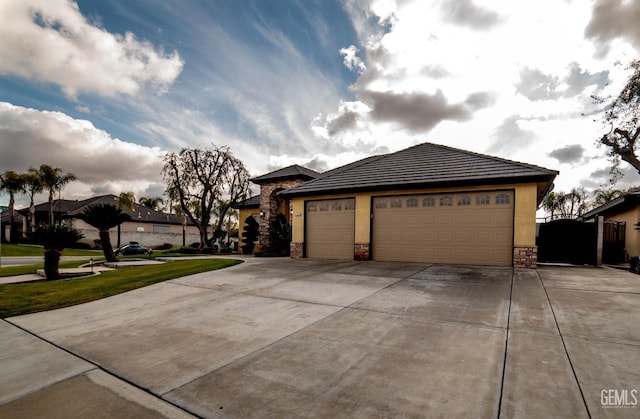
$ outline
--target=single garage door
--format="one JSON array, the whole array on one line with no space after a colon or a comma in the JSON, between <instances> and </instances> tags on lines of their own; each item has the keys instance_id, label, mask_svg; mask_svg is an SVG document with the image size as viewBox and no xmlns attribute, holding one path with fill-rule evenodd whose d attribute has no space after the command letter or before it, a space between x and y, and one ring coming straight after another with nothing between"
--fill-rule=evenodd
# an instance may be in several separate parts
<instances>
[{"instance_id":1,"label":"single garage door","mask_svg":"<svg viewBox=\"0 0 640 419\"><path fill-rule=\"evenodd\" d=\"M410 261L444 263L512 266L513 221L514 191L473 192L465 193L416 195L389 197L377 197L373 198L372 249L373 259L384 261Z\"/></svg>"},{"instance_id":2,"label":"single garage door","mask_svg":"<svg viewBox=\"0 0 640 419\"><path fill-rule=\"evenodd\" d=\"M306 257L311 258L353 260L354 254L355 226L355 198L331 200L311 201L306 203Z\"/></svg>"}]
</instances>

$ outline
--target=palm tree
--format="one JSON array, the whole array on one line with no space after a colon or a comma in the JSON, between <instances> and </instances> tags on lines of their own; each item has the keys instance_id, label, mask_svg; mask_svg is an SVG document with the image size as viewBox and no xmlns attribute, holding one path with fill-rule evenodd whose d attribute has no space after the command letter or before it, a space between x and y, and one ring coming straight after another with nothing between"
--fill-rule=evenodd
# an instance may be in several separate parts
<instances>
[{"instance_id":1,"label":"palm tree","mask_svg":"<svg viewBox=\"0 0 640 419\"><path fill-rule=\"evenodd\" d=\"M123 222L132 219L129 215L123 212L115 206L110 204L91 204L77 217L90 225L98 229L104 255L107 261L116 261L111 244L109 230L114 227L118 226Z\"/></svg>"},{"instance_id":2,"label":"palm tree","mask_svg":"<svg viewBox=\"0 0 640 419\"><path fill-rule=\"evenodd\" d=\"M164 203L164 200L160 197L156 196L154 197L141 197L139 200L139 204L143 206L151 209L155 211L159 211Z\"/></svg>"},{"instance_id":3,"label":"palm tree","mask_svg":"<svg viewBox=\"0 0 640 419\"><path fill-rule=\"evenodd\" d=\"M595 200L594 205L599 206L609 202L615 199L624 194L624 192L620 190L614 189L598 189L594 191L595 196Z\"/></svg>"},{"instance_id":4,"label":"palm tree","mask_svg":"<svg viewBox=\"0 0 640 419\"><path fill-rule=\"evenodd\" d=\"M10 228L10 241L13 243L17 242L17 231L14 224L15 222L15 194L24 192L25 180L24 176L11 170L6 170L0 177L0 189L8 193L10 198L9 202Z\"/></svg>"},{"instance_id":5,"label":"palm tree","mask_svg":"<svg viewBox=\"0 0 640 419\"><path fill-rule=\"evenodd\" d=\"M130 192L121 192L118 197L118 209L122 210L125 208L131 211L135 210L135 197L133 192L129 191ZM120 248L121 244L121 224L118 224L117 229L117 248Z\"/></svg>"},{"instance_id":6,"label":"palm tree","mask_svg":"<svg viewBox=\"0 0 640 419\"><path fill-rule=\"evenodd\" d=\"M32 231L27 234L28 238L34 243L43 245L44 251L44 269L47 280L54 280L59 278L59 263L62 252L64 248L69 247L85 236L73 228L65 225L43 225L37 227Z\"/></svg>"},{"instance_id":7,"label":"palm tree","mask_svg":"<svg viewBox=\"0 0 640 419\"><path fill-rule=\"evenodd\" d=\"M24 174L23 176L25 180L25 189L30 198L30 202L28 222L28 231L33 231L35 224L35 212L34 195L43 191L44 186L42 180L39 175L38 170L30 167L28 173Z\"/></svg>"},{"instance_id":8,"label":"palm tree","mask_svg":"<svg viewBox=\"0 0 640 419\"><path fill-rule=\"evenodd\" d=\"M54 192L61 190L63 186L72 181L76 180L76 176L72 173L63 174L63 170L59 168L54 168L48 165L44 164L37 170L43 185L43 189L49 190L49 223L54 224L53 208Z\"/></svg>"},{"instance_id":9,"label":"palm tree","mask_svg":"<svg viewBox=\"0 0 640 419\"><path fill-rule=\"evenodd\" d=\"M556 218L556 211L559 211L562 204L561 202L563 193L549 192L544 198L542 202L542 206L549 214L551 222Z\"/></svg>"}]
</instances>

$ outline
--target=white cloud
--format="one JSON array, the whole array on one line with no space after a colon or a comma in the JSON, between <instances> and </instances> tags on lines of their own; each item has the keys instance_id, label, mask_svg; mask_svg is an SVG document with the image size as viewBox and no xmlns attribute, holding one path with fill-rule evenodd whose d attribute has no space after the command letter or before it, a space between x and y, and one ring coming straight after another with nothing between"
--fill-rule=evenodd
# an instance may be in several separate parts
<instances>
[{"instance_id":1,"label":"white cloud","mask_svg":"<svg viewBox=\"0 0 640 419\"><path fill-rule=\"evenodd\" d=\"M637 19L640 15L640 2L633 0L629 1L619 0L598 0L594 2L592 18L585 30L586 36L593 39L597 42L599 48L598 53L605 56L609 51L612 42L617 39L621 38L630 42L635 46L637 52L640 50L640 26Z\"/></svg>"},{"instance_id":2,"label":"white cloud","mask_svg":"<svg viewBox=\"0 0 640 419\"><path fill-rule=\"evenodd\" d=\"M147 41L139 40L129 31L123 35L109 33L103 28L91 23L81 14L77 4L71 0L10 0L0 2L0 73L59 85L66 96L74 98L81 93L92 93L104 96L113 96L117 94L136 95L146 86L160 93L166 91L179 75L184 63L176 51L166 54L161 47L157 48Z\"/></svg>"},{"instance_id":3,"label":"white cloud","mask_svg":"<svg viewBox=\"0 0 640 419\"><path fill-rule=\"evenodd\" d=\"M556 183L568 189L577 185L599 166L607 166L605 152L594 145L601 127L584 115L591 108L591 94L616 94L626 78L617 60L628 62L635 41L637 49L638 24L616 26L612 21L624 11L632 15L637 6L622 0L598 0L594 3L547 0L516 2L507 0L405 1L380 1L369 3L348 2L346 9L350 14L361 41L359 56L365 69L352 87L356 102L365 105L357 109L347 109L340 103L336 112L326 114L323 133L343 144L352 144L355 139L365 139L370 144L387 145L394 151L412 142L430 141L557 169L559 161L548 154L572 146L569 151L584 151L583 158L564 165ZM597 53L605 43L609 53L605 58ZM322 120L316 119L316 126L322 126Z\"/></svg>"},{"instance_id":4,"label":"white cloud","mask_svg":"<svg viewBox=\"0 0 640 419\"><path fill-rule=\"evenodd\" d=\"M161 175L163 150L157 147L146 147L112 138L109 134L96 128L89 121L74 119L67 115L59 112L50 112L15 106L5 102L0 102L0 166L3 170L14 170L18 172L26 172L28 168L46 164L61 168L64 172L75 174L78 180L65 187L63 194L66 199L84 199L97 192L118 194L124 191L133 191L138 195L148 189L151 184L163 183Z\"/></svg>"},{"instance_id":5,"label":"white cloud","mask_svg":"<svg viewBox=\"0 0 640 419\"><path fill-rule=\"evenodd\" d=\"M366 66L362 60L358 55L359 49L354 45L350 45L349 47L340 49L340 54L344 56L343 61L344 65L351 70L360 73L360 74L367 70Z\"/></svg>"}]
</instances>

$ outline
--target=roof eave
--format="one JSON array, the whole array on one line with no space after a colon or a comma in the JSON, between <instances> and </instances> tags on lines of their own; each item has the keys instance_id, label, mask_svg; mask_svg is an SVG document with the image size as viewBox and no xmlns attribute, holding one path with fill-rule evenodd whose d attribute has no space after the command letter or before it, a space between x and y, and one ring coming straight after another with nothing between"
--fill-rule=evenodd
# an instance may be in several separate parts
<instances>
[{"instance_id":1,"label":"roof eave","mask_svg":"<svg viewBox=\"0 0 640 419\"><path fill-rule=\"evenodd\" d=\"M485 185L490 186L505 184L534 183L541 182L547 182L552 183L557 174L546 174L544 175L534 175L519 177L512 177L489 179L471 179L432 182L395 184L385 185L361 186L353 186L341 188L333 188L321 190L303 191L295 191L295 188L282 191L278 194L288 198L295 198L309 196L315 196L341 194L375 192L383 192L393 190L437 189L468 186L473 187Z\"/></svg>"}]
</instances>

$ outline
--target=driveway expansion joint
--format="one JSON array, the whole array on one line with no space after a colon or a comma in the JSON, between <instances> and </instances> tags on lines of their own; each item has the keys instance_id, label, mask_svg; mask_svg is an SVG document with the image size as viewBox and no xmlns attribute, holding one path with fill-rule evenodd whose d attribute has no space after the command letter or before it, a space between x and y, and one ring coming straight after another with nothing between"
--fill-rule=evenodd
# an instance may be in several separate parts
<instances>
[{"instance_id":1,"label":"driveway expansion joint","mask_svg":"<svg viewBox=\"0 0 640 419\"><path fill-rule=\"evenodd\" d=\"M577 386L585 409L589 418L593 418L591 413L583 390L579 380L574 366L568 351L565 340L559 325L555 311L546 287L538 271L535 272L541 284L547 299L548 304L549 304L555 325L558 331L562 346Z\"/></svg>"},{"instance_id":2,"label":"driveway expansion joint","mask_svg":"<svg viewBox=\"0 0 640 419\"><path fill-rule=\"evenodd\" d=\"M3 320L20 330L30 335L43 342L63 351L64 352L72 356L82 360L94 366L95 367L78 374L75 377L83 375L89 372L98 370L130 385L135 388L184 412L194 416L199 417L196 413L190 411L182 406L176 404L147 389L128 379L117 374L88 358L74 352L60 345L26 329L8 319ZM50 387L58 383L71 379L72 377L68 377L56 383L52 383L47 387ZM36 391L40 391L43 389L39 389Z\"/></svg>"}]
</instances>

